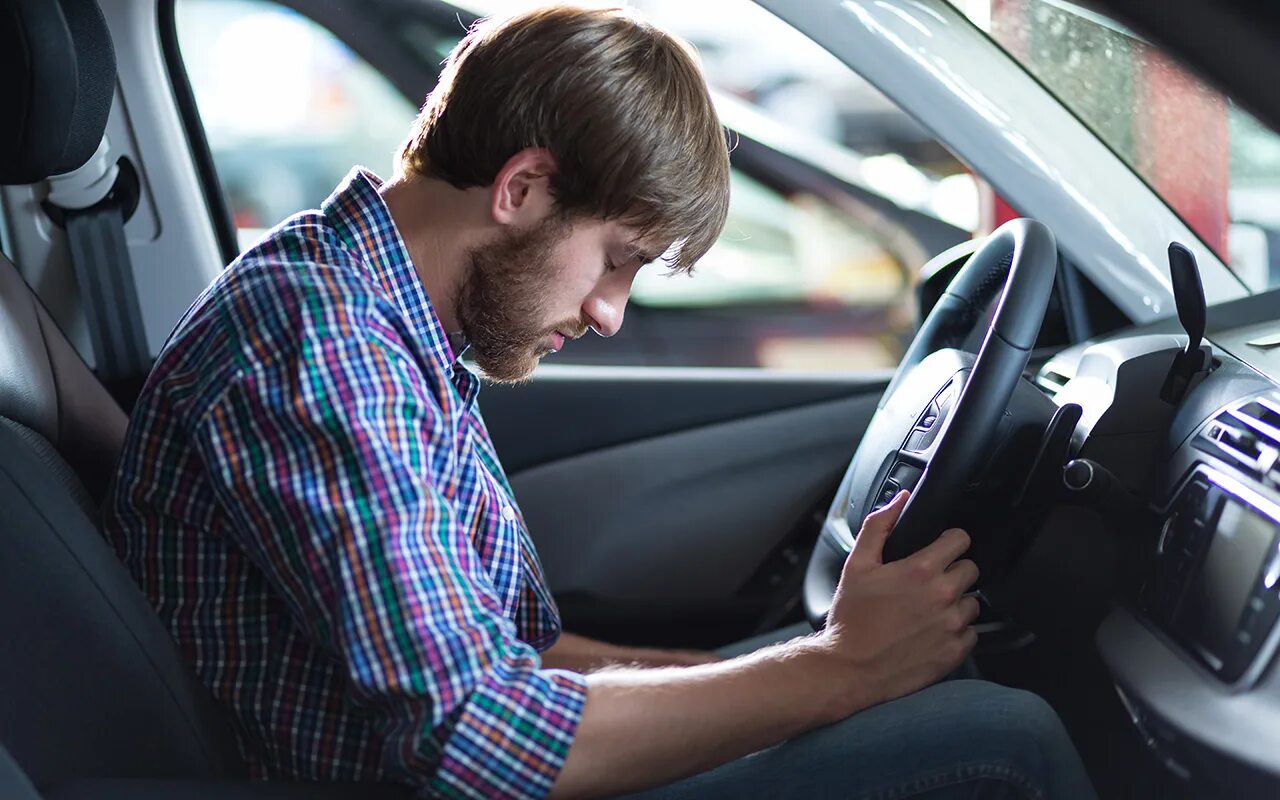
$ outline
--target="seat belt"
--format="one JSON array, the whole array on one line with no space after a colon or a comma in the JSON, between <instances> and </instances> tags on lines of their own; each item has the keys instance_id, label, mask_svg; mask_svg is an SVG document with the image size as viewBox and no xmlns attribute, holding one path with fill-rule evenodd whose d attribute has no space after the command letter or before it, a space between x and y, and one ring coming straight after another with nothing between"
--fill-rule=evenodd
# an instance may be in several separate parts
<instances>
[{"instance_id":1,"label":"seat belt","mask_svg":"<svg viewBox=\"0 0 1280 800\"><path fill-rule=\"evenodd\" d=\"M137 172L126 157L111 164L107 158L107 137L87 164L70 173L50 177L51 191L42 208L66 232L75 281L79 289L95 363L95 373L114 395L119 389L127 397L116 396L127 407L133 403L129 391L137 388L150 370L151 362L133 271L123 227L138 206L139 186Z\"/></svg>"}]
</instances>

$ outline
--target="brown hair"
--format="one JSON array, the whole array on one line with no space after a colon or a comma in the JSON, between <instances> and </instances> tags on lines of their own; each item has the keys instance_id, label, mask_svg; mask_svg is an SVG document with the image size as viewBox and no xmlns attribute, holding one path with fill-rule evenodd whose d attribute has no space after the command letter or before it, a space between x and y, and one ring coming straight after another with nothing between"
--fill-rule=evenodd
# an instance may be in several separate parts
<instances>
[{"instance_id":1,"label":"brown hair","mask_svg":"<svg viewBox=\"0 0 1280 800\"><path fill-rule=\"evenodd\" d=\"M620 220L639 229L639 240L658 239L680 245L669 261L672 268L687 271L713 244L725 223L729 192L728 140L717 118L696 56L688 45L620 8L592 9L564 5L547 7L507 18L480 20L454 49L400 152L401 169L444 180L458 188L489 186L508 159L525 147L547 148L559 165L550 186L562 214Z\"/></svg>"}]
</instances>

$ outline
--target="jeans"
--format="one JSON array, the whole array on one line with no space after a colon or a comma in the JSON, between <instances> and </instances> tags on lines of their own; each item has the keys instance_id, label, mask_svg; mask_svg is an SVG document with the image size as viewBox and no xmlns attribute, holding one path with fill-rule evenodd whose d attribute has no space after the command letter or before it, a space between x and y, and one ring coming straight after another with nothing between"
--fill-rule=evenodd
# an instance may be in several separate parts
<instances>
[{"instance_id":1,"label":"jeans","mask_svg":"<svg viewBox=\"0 0 1280 800\"><path fill-rule=\"evenodd\" d=\"M1090 800L1096 797L1082 764L1056 713L1038 695L978 680L952 678L907 696L864 710L848 718L687 779L630 796L634 800L667 800L735 798L838 798L842 800L893 800L910 797L931 800L987 800L997 798L1043 798L1047 800ZM790 630L725 649L725 656L747 651L800 634L802 630Z\"/></svg>"}]
</instances>

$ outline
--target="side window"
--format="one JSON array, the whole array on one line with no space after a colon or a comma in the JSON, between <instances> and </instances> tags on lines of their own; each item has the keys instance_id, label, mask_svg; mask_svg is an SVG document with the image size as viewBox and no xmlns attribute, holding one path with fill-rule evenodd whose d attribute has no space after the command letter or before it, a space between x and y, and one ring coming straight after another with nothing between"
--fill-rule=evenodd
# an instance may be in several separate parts
<instances>
[{"instance_id":1,"label":"side window","mask_svg":"<svg viewBox=\"0 0 1280 800\"><path fill-rule=\"evenodd\" d=\"M268 228L297 211L318 207L354 164L364 165L383 175L389 173L396 148L405 137L418 110L389 81L319 24L270 0L177 0L176 14L179 43L218 173L229 202L242 248L252 243Z\"/></svg>"},{"instance_id":2,"label":"side window","mask_svg":"<svg viewBox=\"0 0 1280 800\"><path fill-rule=\"evenodd\" d=\"M811 40L750 0L629 0L643 15L690 42L698 50L721 118L734 140L731 210L722 236L690 276L667 276L659 265L640 272L621 333L606 342L583 339L553 357L555 363L762 368L788 370L855 370L896 367L914 332L914 287L919 268L933 255L971 237L979 222L979 184L956 158L882 94ZM439 61L441 37L426 35L425 12L403 12L401 43ZM542 4L545 0L451 0L473 14L510 13Z\"/></svg>"},{"instance_id":3,"label":"side window","mask_svg":"<svg viewBox=\"0 0 1280 800\"><path fill-rule=\"evenodd\" d=\"M634 4L657 23L689 41L698 49L722 119L736 140L730 216L720 240L688 278L641 272L629 314L669 320L686 311L679 323L644 325L650 352L688 353L706 364L800 370L870 369L896 366L915 329L913 290L919 268L936 253L970 237L978 224L978 186L962 164L886 97L807 37L750 0L638 0ZM698 340L727 342L718 351Z\"/></svg>"},{"instance_id":4,"label":"side window","mask_svg":"<svg viewBox=\"0 0 1280 800\"><path fill-rule=\"evenodd\" d=\"M619 336L578 341L548 362L648 366L751 367L791 370L851 370L896 366L914 331L914 280L927 258L969 237L978 224L978 185L962 164L889 100L802 34L749 0L632 0L631 5L698 48L722 120L734 141L731 212L722 237L690 276L667 276L658 264L642 270ZM388 79L318 24L269 0L177 0L178 36L220 177L231 204L243 245L296 210L317 206L354 163L385 173L422 99L402 96ZM388 45L415 55L421 75L397 75L396 85L430 85L441 60L461 35L467 14L504 13L541 5L544 0L422 0L379 5ZM370 19L351 3L326 5L326 23L339 32L342 13L368 24Z\"/></svg>"}]
</instances>

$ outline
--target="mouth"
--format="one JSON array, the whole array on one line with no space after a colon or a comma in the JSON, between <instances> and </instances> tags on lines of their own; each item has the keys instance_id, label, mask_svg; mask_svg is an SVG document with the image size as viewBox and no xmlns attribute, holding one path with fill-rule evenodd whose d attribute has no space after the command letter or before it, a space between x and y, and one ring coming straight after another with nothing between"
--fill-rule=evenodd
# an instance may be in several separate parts
<instances>
[{"instance_id":1,"label":"mouth","mask_svg":"<svg viewBox=\"0 0 1280 800\"><path fill-rule=\"evenodd\" d=\"M564 346L566 339L565 335L558 331L554 331L551 335L551 352L559 352Z\"/></svg>"}]
</instances>

